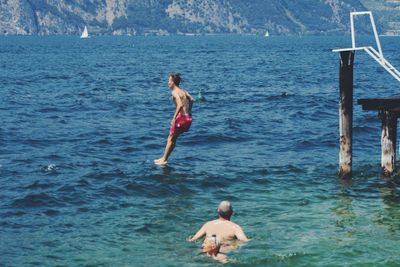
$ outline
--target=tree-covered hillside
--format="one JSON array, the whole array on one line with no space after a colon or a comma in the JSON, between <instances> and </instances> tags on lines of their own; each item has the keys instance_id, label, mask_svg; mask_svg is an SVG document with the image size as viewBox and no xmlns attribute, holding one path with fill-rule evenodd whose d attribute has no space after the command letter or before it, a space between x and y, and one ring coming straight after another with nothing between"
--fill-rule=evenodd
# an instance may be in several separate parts
<instances>
[{"instance_id":1,"label":"tree-covered hillside","mask_svg":"<svg viewBox=\"0 0 400 267\"><path fill-rule=\"evenodd\" d=\"M250 34L262 34L267 31L274 35L342 34L349 31L349 11L371 9L376 11L376 16L384 31L395 33L398 28L399 13L398 5L391 4L387 1L359 0L254 0L248 1L240 0L92 0L4 0L0 2L0 34L37 34L41 35L54 34L79 34L86 25L92 35L115 34L142 35L231 33Z\"/></svg>"}]
</instances>

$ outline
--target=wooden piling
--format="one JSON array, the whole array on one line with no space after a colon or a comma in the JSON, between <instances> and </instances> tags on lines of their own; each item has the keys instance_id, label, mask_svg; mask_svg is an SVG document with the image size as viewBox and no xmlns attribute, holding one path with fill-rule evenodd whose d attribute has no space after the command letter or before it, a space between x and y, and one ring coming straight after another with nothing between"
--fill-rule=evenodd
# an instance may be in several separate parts
<instances>
[{"instance_id":1,"label":"wooden piling","mask_svg":"<svg viewBox=\"0 0 400 267\"><path fill-rule=\"evenodd\" d=\"M398 113L391 111L382 110L379 112L379 116L382 122L381 129L381 170L383 175L387 176L391 176L394 172L395 168L396 152L397 126L397 121Z\"/></svg>"},{"instance_id":2,"label":"wooden piling","mask_svg":"<svg viewBox=\"0 0 400 267\"><path fill-rule=\"evenodd\" d=\"M340 90L339 109L339 120L340 142L339 165L339 176L343 178L351 177L352 173L352 132L353 110L353 75L354 51L340 51L339 90Z\"/></svg>"},{"instance_id":3,"label":"wooden piling","mask_svg":"<svg viewBox=\"0 0 400 267\"><path fill-rule=\"evenodd\" d=\"M395 169L396 153L397 131L397 120L400 115L400 96L394 96L392 97L375 98L365 99L359 99L358 104L362 105L363 110L374 110L379 112L379 117L381 120L381 171L384 176L390 176L394 173Z\"/></svg>"}]
</instances>

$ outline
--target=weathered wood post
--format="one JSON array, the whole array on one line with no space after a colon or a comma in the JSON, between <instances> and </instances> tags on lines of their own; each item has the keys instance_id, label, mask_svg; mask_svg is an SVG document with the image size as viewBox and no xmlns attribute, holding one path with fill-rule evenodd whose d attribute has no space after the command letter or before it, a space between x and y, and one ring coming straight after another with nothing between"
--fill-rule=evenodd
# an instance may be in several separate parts
<instances>
[{"instance_id":1,"label":"weathered wood post","mask_svg":"<svg viewBox=\"0 0 400 267\"><path fill-rule=\"evenodd\" d=\"M382 174L386 176L391 176L395 170L396 150L397 128L397 119L398 115L396 112L384 110L379 111L379 116L382 122L381 131L381 166Z\"/></svg>"},{"instance_id":2,"label":"weathered wood post","mask_svg":"<svg viewBox=\"0 0 400 267\"><path fill-rule=\"evenodd\" d=\"M390 176L394 173L395 169L396 153L397 131L397 120L400 115L400 96L395 96L393 97L374 98L366 99L359 99L358 103L362 105L363 110L375 110L379 112L379 117L381 120L381 171L384 176Z\"/></svg>"},{"instance_id":3,"label":"weathered wood post","mask_svg":"<svg viewBox=\"0 0 400 267\"><path fill-rule=\"evenodd\" d=\"M354 50L340 51L340 76L339 87L340 91L339 110L340 146L339 161L339 176L343 178L351 177L352 173L352 132L353 110L353 76Z\"/></svg>"}]
</instances>

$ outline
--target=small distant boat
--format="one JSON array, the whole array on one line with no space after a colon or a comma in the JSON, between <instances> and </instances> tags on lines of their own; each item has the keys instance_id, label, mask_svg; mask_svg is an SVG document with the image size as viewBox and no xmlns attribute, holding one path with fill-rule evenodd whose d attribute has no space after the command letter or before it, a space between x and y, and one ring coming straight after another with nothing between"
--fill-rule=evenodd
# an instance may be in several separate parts
<instances>
[{"instance_id":1,"label":"small distant boat","mask_svg":"<svg viewBox=\"0 0 400 267\"><path fill-rule=\"evenodd\" d=\"M85 26L83 31L80 37L81 38L89 38L89 36L88 31L86 26Z\"/></svg>"},{"instance_id":2,"label":"small distant boat","mask_svg":"<svg viewBox=\"0 0 400 267\"><path fill-rule=\"evenodd\" d=\"M265 37L269 37L269 32L267 30L264 36Z\"/></svg>"}]
</instances>

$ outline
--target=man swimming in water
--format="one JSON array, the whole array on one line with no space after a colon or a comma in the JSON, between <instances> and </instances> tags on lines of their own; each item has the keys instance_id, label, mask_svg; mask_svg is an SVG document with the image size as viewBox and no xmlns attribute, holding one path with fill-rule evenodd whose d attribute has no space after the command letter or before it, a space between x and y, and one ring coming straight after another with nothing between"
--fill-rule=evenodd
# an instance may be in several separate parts
<instances>
[{"instance_id":1,"label":"man swimming in water","mask_svg":"<svg viewBox=\"0 0 400 267\"><path fill-rule=\"evenodd\" d=\"M221 244L221 250L224 252L232 248L231 241L235 240L244 241L248 241L248 239L240 226L230 221L233 211L230 201L222 201L219 205L217 212L219 218L215 220L205 223L201 228L189 241L194 241L200 238L205 235L206 239L215 235Z\"/></svg>"},{"instance_id":2,"label":"man swimming in water","mask_svg":"<svg viewBox=\"0 0 400 267\"><path fill-rule=\"evenodd\" d=\"M170 133L168 137L167 142L163 156L160 159L154 160L154 164L163 165L167 164L167 161L176 144L177 138L184 132L188 131L191 125L192 121L192 115L191 111L194 100L192 96L188 92L183 89L179 87L181 80L180 73L170 74L168 84L172 94L172 98L175 104L176 108L174 115L172 119L171 124Z\"/></svg>"}]
</instances>

